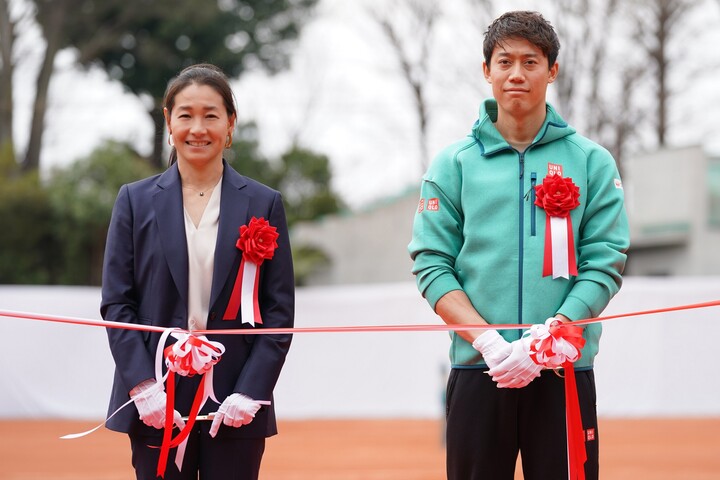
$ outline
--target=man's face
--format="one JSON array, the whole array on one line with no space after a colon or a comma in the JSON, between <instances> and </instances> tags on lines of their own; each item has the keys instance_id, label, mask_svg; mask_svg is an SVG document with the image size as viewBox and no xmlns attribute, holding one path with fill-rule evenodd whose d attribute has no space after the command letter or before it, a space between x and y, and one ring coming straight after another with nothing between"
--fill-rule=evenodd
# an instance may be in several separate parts
<instances>
[{"instance_id":1,"label":"man's face","mask_svg":"<svg viewBox=\"0 0 720 480\"><path fill-rule=\"evenodd\" d=\"M491 57L490 65L484 62L483 67L486 80L491 84L494 98L497 100L500 111L515 117L524 117L545 110L547 86L555 80L558 72L558 66L557 62L549 68L547 58L539 48L525 39L517 38L512 38L496 46Z\"/></svg>"}]
</instances>

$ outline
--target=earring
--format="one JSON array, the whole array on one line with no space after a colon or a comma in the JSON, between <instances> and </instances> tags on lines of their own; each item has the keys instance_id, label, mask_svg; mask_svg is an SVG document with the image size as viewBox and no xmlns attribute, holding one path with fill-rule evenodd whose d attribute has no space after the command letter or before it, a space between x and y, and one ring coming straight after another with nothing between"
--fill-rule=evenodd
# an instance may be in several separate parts
<instances>
[{"instance_id":1,"label":"earring","mask_svg":"<svg viewBox=\"0 0 720 480\"><path fill-rule=\"evenodd\" d=\"M174 140L171 134L168 137L168 145L172 147L174 147Z\"/></svg>"},{"instance_id":2,"label":"earring","mask_svg":"<svg viewBox=\"0 0 720 480\"><path fill-rule=\"evenodd\" d=\"M230 135L229 134L226 138L225 146L224 147L229 149L232 144L232 136Z\"/></svg>"}]
</instances>

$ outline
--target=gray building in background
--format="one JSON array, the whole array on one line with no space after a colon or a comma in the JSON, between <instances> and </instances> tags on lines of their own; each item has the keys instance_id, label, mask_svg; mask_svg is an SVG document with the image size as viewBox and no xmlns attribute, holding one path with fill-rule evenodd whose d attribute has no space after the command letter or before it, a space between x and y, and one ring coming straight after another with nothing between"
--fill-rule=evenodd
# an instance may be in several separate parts
<instances>
[{"instance_id":1,"label":"gray building in background","mask_svg":"<svg viewBox=\"0 0 720 480\"><path fill-rule=\"evenodd\" d=\"M675 275L720 275L720 158L710 158L699 146L661 150L628 158L622 166L627 209L631 228L631 248L625 274L638 276ZM307 279L307 285L357 284L413 281L407 246L411 237L413 217L419 200L419 189L412 188L395 197L385 199L361 211L325 217L319 221L299 224L292 229L291 240L294 246L309 245L322 249L329 256L330 264Z\"/></svg>"},{"instance_id":2,"label":"gray building in background","mask_svg":"<svg viewBox=\"0 0 720 480\"><path fill-rule=\"evenodd\" d=\"M626 192L626 203L631 229L631 248L626 273L630 275L711 275L720 273L720 158L710 158L700 147L686 147L659 150L630 158L623 164L623 180Z\"/></svg>"},{"instance_id":3,"label":"gray building in background","mask_svg":"<svg viewBox=\"0 0 720 480\"><path fill-rule=\"evenodd\" d=\"M327 254L330 260L330 264L307 279L307 285L355 284L412 281L414 278L411 272L412 263L407 250L411 237L414 214L419 201L419 189L414 188L396 196L382 200L360 211L328 216L316 222L308 222L295 225L290 233L293 246L307 245L319 248Z\"/></svg>"}]
</instances>

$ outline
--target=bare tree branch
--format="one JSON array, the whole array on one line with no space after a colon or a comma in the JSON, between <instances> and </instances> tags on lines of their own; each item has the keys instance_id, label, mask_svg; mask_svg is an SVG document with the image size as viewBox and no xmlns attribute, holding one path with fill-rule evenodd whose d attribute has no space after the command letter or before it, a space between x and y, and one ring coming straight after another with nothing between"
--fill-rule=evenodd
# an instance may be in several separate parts
<instances>
[{"instance_id":1,"label":"bare tree branch","mask_svg":"<svg viewBox=\"0 0 720 480\"><path fill-rule=\"evenodd\" d=\"M429 161L427 141L429 118L429 112L426 94L427 83L430 75L429 68L430 49L436 20L440 12L439 3L435 0L399 0L386 5L382 10L378 9L370 10L369 15L376 23L384 35L399 65L401 75L411 92L415 108L419 139L420 157L420 166L423 171L427 168ZM404 20L410 20L410 33L403 32L400 22ZM420 46L415 54L411 50L414 45Z\"/></svg>"},{"instance_id":2,"label":"bare tree branch","mask_svg":"<svg viewBox=\"0 0 720 480\"><path fill-rule=\"evenodd\" d=\"M676 36L676 28L692 8L698 4L698 0L645 0L634 13L638 27L638 39L654 68L655 84L655 100L657 107L655 119L655 133L658 145L662 146L666 145L670 114L668 105L672 93L669 86L670 65L676 60L670 57L669 46Z\"/></svg>"}]
</instances>

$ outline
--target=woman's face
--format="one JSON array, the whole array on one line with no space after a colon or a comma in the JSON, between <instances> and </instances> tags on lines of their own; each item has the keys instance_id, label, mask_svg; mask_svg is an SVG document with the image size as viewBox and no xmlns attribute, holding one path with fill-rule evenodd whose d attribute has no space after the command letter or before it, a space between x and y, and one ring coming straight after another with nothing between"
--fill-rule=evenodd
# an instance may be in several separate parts
<instances>
[{"instance_id":1,"label":"woman's face","mask_svg":"<svg viewBox=\"0 0 720 480\"><path fill-rule=\"evenodd\" d=\"M174 142L179 162L187 162L195 167L199 168L222 161L222 155L228 136L232 134L235 118L228 117L227 111L221 95L209 85L191 84L177 93L172 111L164 110L166 120L169 132Z\"/></svg>"}]
</instances>

